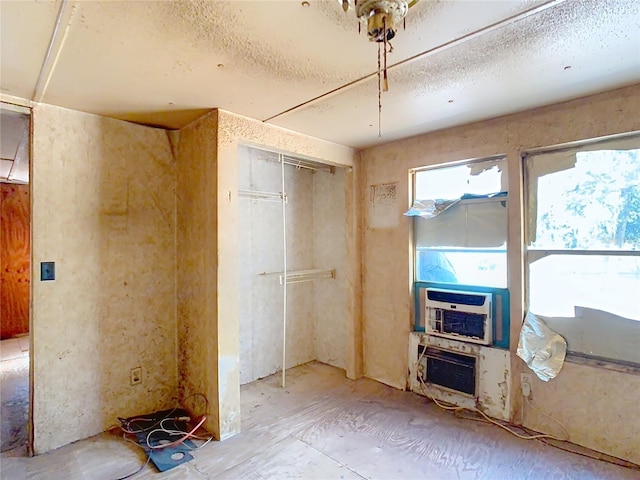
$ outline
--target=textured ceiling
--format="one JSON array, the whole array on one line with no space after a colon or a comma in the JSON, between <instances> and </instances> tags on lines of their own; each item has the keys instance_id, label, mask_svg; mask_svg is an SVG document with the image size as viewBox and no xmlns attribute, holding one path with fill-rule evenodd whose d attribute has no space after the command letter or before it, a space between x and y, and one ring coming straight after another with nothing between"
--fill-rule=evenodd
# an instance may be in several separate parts
<instances>
[{"instance_id":1,"label":"textured ceiling","mask_svg":"<svg viewBox=\"0 0 640 480\"><path fill-rule=\"evenodd\" d=\"M382 136L378 138L377 46L359 34L353 10L345 14L337 1L296 0L206 1L4 1L0 2L0 89L6 94L153 125L177 129L214 107L220 108L350 146L364 147L416 134L590 94L640 81L640 2L633 0L500 1L462 0L421 0L407 14L406 29L398 31L389 60L390 91L382 94Z\"/></svg>"}]
</instances>

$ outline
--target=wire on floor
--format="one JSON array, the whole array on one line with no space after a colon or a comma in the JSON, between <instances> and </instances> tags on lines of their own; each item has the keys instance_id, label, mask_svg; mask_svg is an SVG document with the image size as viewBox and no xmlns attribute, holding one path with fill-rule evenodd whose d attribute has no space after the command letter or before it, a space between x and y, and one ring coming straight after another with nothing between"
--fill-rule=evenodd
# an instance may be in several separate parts
<instances>
[{"instance_id":1,"label":"wire on floor","mask_svg":"<svg viewBox=\"0 0 640 480\"><path fill-rule=\"evenodd\" d=\"M596 454L592 455L573 449L555 443L551 443L548 439L539 439L537 440L545 445L549 446L574 454L599 461L603 461L617 465L634 470L640 471L640 465L615 457L610 456L605 454L601 455Z\"/></svg>"},{"instance_id":2,"label":"wire on floor","mask_svg":"<svg viewBox=\"0 0 640 480\"><path fill-rule=\"evenodd\" d=\"M118 418L120 422L123 433L123 438L126 442L134 444L143 449L147 454L146 462L137 470L130 474L114 480L123 480L131 478L141 472L150 463L152 451L184 444L184 447L190 450L196 450L205 446L214 438L213 435L200 436L195 433L206 421L209 408L209 403L207 397L201 393L194 393L185 398L185 402L189 399L195 397L201 397L204 401L204 413L198 416L199 420L193 429L188 431L178 428L176 422L190 422L190 417L173 415L179 407L175 407L171 410L160 420L140 417L130 419ZM151 441L153 433L162 432L171 437L180 437L171 442L153 445ZM128 434L133 435L147 433L144 444L135 442L127 437ZM203 443L193 448L183 443L188 439L201 440ZM174 421L174 428L167 428L164 423L168 421Z\"/></svg>"},{"instance_id":3,"label":"wire on floor","mask_svg":"<svg viewBox=\"0 0 640 480\"><path fill-rule=\"evenodd\" d=\"M160 449L177 446L181 444L189 438L199 438L194 433L203 425L207 417L203 416L194 428L188 432L177 429L170 430L163 427L163 422L167 420L176 420L178 419L165 418L160 423L160 427L149 432L146 438L147 447L152 450ZM152 435L157 432L162 432L172 436L180 435L180 438L172 442L164 444L152 445L150 441ZM211 440L212 436L211 436L205 444ZM199 448L205 445L201 445Z\"/></svg>"},{"instance_id":4,"label":"wire on floor","mask_svg":"<svg viewBox=\"0 0 640 480\"><path fill-rule=\"evenodd\" d=\"M554 422L560 427L565 434L566 438L562 439L551 436L541 438L549 438L554 439L560 441L568 441L569 437L569 433L563 424L556 419L547 414L534 406L530 402L528 396L523 395L526 403L532 410Z\"/></svg>"},{"instance_id":5,"label":"wire on floor","mask_svg":"<svg viewBox=\"0 0 640 480\"><path fill-rule=\"evenodd\" d=\"M120 477L114 480L125 480L133 477L140 473L149 463L151 458L151 457L148 453L147 457L146 462L143 464L135 471L130 474Z\"/></svg>"},{"instance_id":6,"label":"wire on floor","mask_svg":"<svg viewBox=\"0 0 640 480\"><path fill-rule=\"evenodd\" d=\"M180 435L185 436L190 439L195 439L204 441L205 442L194 449L199 449L203 447L207 444L213 439L213 435L209 435L208 437L204 437L193 434L201 425L207 419L204 415L201 421L191 432L187 432L177 429L169 429L164 426L164 422L171 419L165 419L161 421L159 430L164 432L170 435Z\"/></svg>"},{"instance_id":7,"label":"wire on floor","mask_svg":"<svg viewBox=\"0 0 640 480\"><path fill-rule=\"evenodd\" d=\"M125 432L131 434L135 434L140 433L151 430L159 426L161 421L156 420L147 418L137 418L127 419L119 417L117 418L121 425L120 428ZM135 428L135 424L140 422L153 422L151 425L143 428ZM163 418L171 418L171 416L179 407L175 407Z\"/></svg>"},{"instance_id":8,"label":"wire on floor","mask_svg":"<svg viewBox=\"0 0 640 480\"><path fill-rule=\"evenodd\" d=\"M419 380L422 392L439 407L445 410L456 412L469 411L480 415L488 422L495 425L519 438L526 440L547 439L551 439L566 442L569 438L569 434L565 427L558 421L541 411L532 406L525 397L526 402L533 408L541 414L549 418L558 424L565 434L565 438L560 438L553 435L545 434L523 435L515 431L507 425L491 418L478 408L472 407L464 407L446 404L439 401L429 393L428 388L420 374L416 375ZM418 359L418 365L427 349L424 349Z\"/></svg>"}]
</instances>

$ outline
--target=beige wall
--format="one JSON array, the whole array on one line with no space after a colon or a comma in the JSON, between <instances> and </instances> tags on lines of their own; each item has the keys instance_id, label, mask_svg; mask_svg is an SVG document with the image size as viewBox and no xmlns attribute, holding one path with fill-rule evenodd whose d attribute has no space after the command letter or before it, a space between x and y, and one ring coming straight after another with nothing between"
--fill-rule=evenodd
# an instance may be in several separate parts
<instances>
[{"instance_id":1,"label":"beige wall","mask_svg":"<svg viewBox=\"0 0 640 480\"><path fill-rule=\"evenodd\" d=\"M363 214L364 330L364 375L399 388L406 387L408 335L412 320L412 300L410 288L410 245L411 219L402 216L409 203L409 168L502 154L507 155L509 175L509 227L508 252L512 326L511 337L512 351L515 351L523 312L522 209L521 152L527 149L640 130L640 84L630 87L531 111L421 136L369 149L363 153L362 189ZM640 464L640 440L636 401L640 396L640 375L616 373L603 369L568 363L558 378L546 384L537 381L533 386L533 405L565 424L573 442ZM519 378L523 363L512 354L512 421L519 421L521 405ZM396 201L381 207L372 204L370 195L371 185L397 183ZM526 409L525 425L540 431L556 433L549 421Z\"/></svg>"},{"instance_id":2,"label":"beige wall","mask_svg":"<svg viewBox=\"0 0 640 480\"><path fill-rule=\"evenodd\" d=\"M117 423L117 418L140 414L171 406L177 393L176 347L175 234L175 167L166 132L111 119L46 105L36 105L33 111L32 194L33 223L32 228L32 350L34 450L39 453L100 432ZM42 261L56 261L56 281L41 282L39 268ZM143 384L130 386L130 369L139 366L143 369Z\"/></svg>"},{"instance_id":3,"label":"beige wall","mask_svg":"<svg viewBox=\"0 0 640 480\"><path fill-rule=\"evenodd\" d=\"M238 188L238 146L242 144L253 145L337 165L353 166L357 156L352 149L310 137L220 110L216 110L183 129L179 136L178 149L178 294L181 383L184 387L183 398L194 392L206 393L210 400L212 417L207 426L220 439L239 433L240 427L238 285L239 274L238 253L238 208L236 192ZM352 226L356 221L354 214L348 221L351 244L357 242ZM354 324L355 300L351 304L345 323ZM350 173L346 195L354 195L354 175ZM348 272L357 278L357 260L354 254ZM355 365L354 347L349 365ZM358 331L349 327L349 334L356 335ZM358 343L350 338L348 344Z\"/></svg>"},{"instance_id":4,"label":"beige wall","mask_svg":"<svg viewBox=\"0 0 640 480\"><path fill-rule=\"evenodd\" d=\"M178 369L180 373L180 394L182 402L195 415L203 413L202 400L193 394L204 394L210 401L205 427L219 439L221 434L217 404L219 394L218 371L219 342L217 308L218 267L217 216L217 112L212 112L172 136L177 153L177 280L178 344L179 348Z\"/></svg>"}]
</instances>

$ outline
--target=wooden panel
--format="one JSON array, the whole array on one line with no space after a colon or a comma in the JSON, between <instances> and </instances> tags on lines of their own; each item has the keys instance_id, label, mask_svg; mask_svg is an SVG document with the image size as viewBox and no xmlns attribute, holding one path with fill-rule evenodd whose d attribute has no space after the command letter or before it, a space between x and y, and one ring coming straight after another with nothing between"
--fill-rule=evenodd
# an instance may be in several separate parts
<instances>
[{"instance_id":1,"label":"wooden panel","mask_svg":"<svg viewBox=\"0 0 640 480\"><path fill-rule=\"evenodd\" d=\"M0 335L2 339L28 333L29 329L30 255L30 226L29 185L6 184L2 182L0 201L1 218L0 227L0 243L1 249L0 266L1 278L0 295L1 299L0 318Z\"/></svg>"}]
</instances>

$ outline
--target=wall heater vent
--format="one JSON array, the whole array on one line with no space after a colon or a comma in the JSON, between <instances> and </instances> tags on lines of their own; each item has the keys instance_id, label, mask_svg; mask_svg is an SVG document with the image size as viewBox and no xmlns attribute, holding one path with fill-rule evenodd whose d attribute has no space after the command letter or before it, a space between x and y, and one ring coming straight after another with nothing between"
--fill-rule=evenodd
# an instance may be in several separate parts
<instances>
[{"instance_id":1,"label":"wall heater vent","mask_svg":"<svg viewBox=\"0 0 640 480\"><path fill-rule=\"evenodd\" d=\"M423 381L427 384L435 385L476 397L477 359L475 356L461 354L437 348L420 346L419 347L420 364Z\"/></svg>"}]
</instances>

